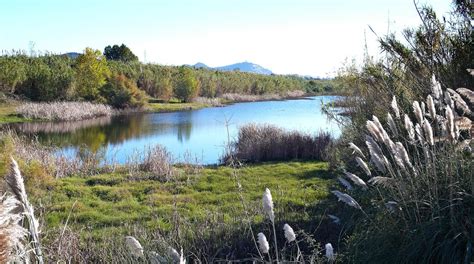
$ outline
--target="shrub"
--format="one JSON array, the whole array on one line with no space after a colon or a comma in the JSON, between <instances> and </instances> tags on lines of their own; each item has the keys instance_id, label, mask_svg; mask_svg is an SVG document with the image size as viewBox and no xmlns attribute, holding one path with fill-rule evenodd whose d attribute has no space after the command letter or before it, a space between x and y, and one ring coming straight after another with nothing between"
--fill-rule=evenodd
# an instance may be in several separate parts
<instances>
[{"instance_id":1,"label":"shrub","mask_svg":"<svg viewBox=\"0 0 474 264\"><path fill-rule=\"evenodd\" d=\"M135 83L123 75L119 74L108 78L107 84L100 88L100 92L101 100L106 102L111 105L117 108L140 108L146 106L146 95L144 91L138 89Z\"/></svg>"}]
</instances>

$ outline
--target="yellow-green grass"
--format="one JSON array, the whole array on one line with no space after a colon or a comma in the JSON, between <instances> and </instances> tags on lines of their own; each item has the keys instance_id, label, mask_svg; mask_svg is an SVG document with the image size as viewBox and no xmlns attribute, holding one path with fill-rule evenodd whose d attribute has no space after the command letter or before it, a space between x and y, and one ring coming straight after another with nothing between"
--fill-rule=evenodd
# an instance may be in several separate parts
<instances>
[{"instance_id":1,"label":"yellow-green grass","mask_svg":"<svg viewBox=\"0 0 474 264\"><path fill-rule=\"evenodd\" d=\"M15 110L18 105L18 103L2 103L4 104L0 104L0 124L7 123L11 123L29 121L29 119L21 117L17 115Z\"/></svg>"},{"instance_id":2,"label":"yellow-green grass","mask_svg":"<svg viewBox=\"0 0 474 264\"><path fill-rule=\"evenodd\" d=\"M46 209L45 220L48 227L62 227L70 213L69 226L76 230L92 230L98 237L102 233L111 231L120 233L121 228L135 224L152 229L170 230L174 216L177 214L186 221L199 223L214 216L229 224L243 219L245 214L239 194L236 180L236 176L241 182L243 199L254 223L262 223L263 217L259 211L261 207L261 197L266 187L272 191L275 207L276 219L288 221L310 221L312 217L308 211L328 196L328 188L332 181L328 171L328 163L318 162L283 162L281 163L267 163L252 165L236 170L226 167L205 168L196 175L186 175L183 170L176 181L164 182L146 179L140 180L130 178L126 173L115 173L86 177L70 177L58 180L47 195L40 198Z\"/></svg>"},{"instance_id":3,"label":"yellow-green grass","mask_svg":"<svg viewBox=\"0 0 474 264\"><path fill-rule=\"evenodd\" d=\"M180 111L193 110L200 109L212 106L208 104L198 103L179 103L171 102L169 103L149 103L148 106L150 111L153 112L169 112Z\"/></svg>"}]
</instances>

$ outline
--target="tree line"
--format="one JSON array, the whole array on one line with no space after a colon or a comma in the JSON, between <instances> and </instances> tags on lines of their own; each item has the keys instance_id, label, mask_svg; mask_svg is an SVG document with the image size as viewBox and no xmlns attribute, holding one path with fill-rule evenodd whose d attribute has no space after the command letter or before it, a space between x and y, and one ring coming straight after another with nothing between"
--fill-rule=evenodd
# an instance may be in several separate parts
<instances>
[{"instance_id":1,"label":"tree line","mask_svg":"<svg viewBox=\"0 0 474 264\"><path fill-rule=\"evenodd\" d=\"M0 56L0 93L11 94L33 101L91 101L109 104L117 108L138 107L144 106L151 97L165 102L175 98L187 103L197 96L214 98L226 93L233 93L254 95L273 94L283 95L290 91L300 90L312 93L333 92L337 89L330 80L307 78L294 75L262 75L235 71L225 72L208 69L199 69L188 66L168 66L141 63L129 48L123 45L106 46L103 52L89 48L75 58L67 55L44 54L39 56L28 56L21 52Z\"/></svg>"}]
</instances>

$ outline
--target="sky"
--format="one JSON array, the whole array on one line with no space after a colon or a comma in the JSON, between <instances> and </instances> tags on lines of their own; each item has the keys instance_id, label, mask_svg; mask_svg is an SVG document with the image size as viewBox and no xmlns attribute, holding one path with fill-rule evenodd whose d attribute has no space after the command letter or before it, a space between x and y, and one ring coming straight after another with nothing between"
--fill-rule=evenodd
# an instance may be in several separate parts
<instances>
[{"instance_id":1,"label":"sky","mask_svg":"<svg viewBox=\"0 0 474 264\"><path fill-rule=\"evenodd\" d=\"M82 52L86 46L103 51L105 46L125 43L142 61L167 65L193 64L201 62L213 67L248 61L258 64L278 74L296 74L323 77L333 76L345 61L361 60L366 40L370 56L378 57L380 53L375 35L368 29L369 24L380 37L388 32L400 32L405 28L419 25L420 21L412 0L198 0L154 0L0 0L0 50L29 50L34 45L35 50L55 53ZM450 9L451 0L415 0L420 4L430 4L439 15L447 15Z\"/></svg>"}]
</instances>

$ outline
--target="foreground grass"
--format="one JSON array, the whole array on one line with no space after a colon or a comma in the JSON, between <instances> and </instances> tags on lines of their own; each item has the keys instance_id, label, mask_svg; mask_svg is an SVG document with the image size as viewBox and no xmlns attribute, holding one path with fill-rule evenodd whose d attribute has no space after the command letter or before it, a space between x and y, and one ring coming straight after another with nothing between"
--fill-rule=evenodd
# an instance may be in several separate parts
<instances>
[{"instance_id":1,"label":"foreground grass","mask_svg":"<svg viewBox=\"0 0 474 264\"><path fill-rule=\"evenodd\" d=\"M265 188L270 188L274 196L276 207L276 213L279 217L296 221L308 220L310 216L304 211L328 195L329 176L326 163L316 162L292 162L288 163L269 163L249 166L236 171L228 167L206 168L195 175L186 175L183 171L176 182L161 182L153 180L131 178L125 173L104 174L90 177L72 177L58 180L51 190L48 199L46 223L49 227L57 227L63 225L70 213L69 226L80 228L86 227L98 236L112 227L117 232L117 227L137 223L150 228L169 229L176 214L192 222L201 222L212 216L218 217L224 222L230 223L242 217L244 210L239 195L236 181L234 176L236 172L243 189L244 200L251 212L255 212L251 219L256 223L263 221L259 212L261 205L261 197Z\"/></svg>"}]
</instances>

